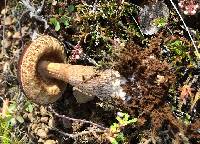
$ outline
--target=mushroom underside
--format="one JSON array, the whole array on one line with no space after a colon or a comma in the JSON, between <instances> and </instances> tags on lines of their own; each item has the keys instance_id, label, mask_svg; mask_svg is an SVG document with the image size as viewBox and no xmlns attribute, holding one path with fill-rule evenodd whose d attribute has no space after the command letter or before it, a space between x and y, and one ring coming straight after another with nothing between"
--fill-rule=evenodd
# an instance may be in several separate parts
<instances>
[{"instance_id":1,"label":"mushroom underside","mask_svg":"<svg viewBox=\"0 0 200 144\"><path fill-rule=\"evenodd\" d=\"M52 78L45 78L37 71L38 63L41 61L45 60L57 62L61 63L65 63L65 57L64 48L62 44L56 39L50 36L46 35L45 36L41 36L32 42L29 46L25 48L20 59L18 69L19 67L18 74L19 81L24 92L26 96L32 100L34 102L40 104L47 104L52 103L59 99L62 94L64 90L66 85L63 81Z\"/></svg>"}]
</instances>

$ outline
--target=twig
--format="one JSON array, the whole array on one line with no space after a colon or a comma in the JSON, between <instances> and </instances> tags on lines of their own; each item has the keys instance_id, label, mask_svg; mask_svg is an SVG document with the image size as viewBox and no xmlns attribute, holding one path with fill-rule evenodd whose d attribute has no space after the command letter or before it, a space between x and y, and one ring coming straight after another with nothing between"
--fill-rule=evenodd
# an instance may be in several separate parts
<instances>
[{"instance_id":1,"label":"twig","mask_svg":"<svg viewBox=\"0 0 200 144\"><path fill-rule=\"evenodd\" d=\"M82 57L86 59L92 64L96 66L99 66L97 62L93 59L88 56L84 53L82 53ZM74 48L75 46L69 42L68 41L64 41L64 43L65 43L70 47Z\"/></svg>"},{"instance_id":2,"label":"twig","mask_svg":"<svg viewBox=\"0 0 200 144\"><path fill-rule=\"evenodd\" d=\"M38 6L37 14L38 13L39 15L41 13L44 6L45 0L43 0L41 6Z\"/></svg>"},{"instance_id":3,"label":"twig","mask_svg":"<svg viewBox=\"0 0 200 144\"><path fill-rule=\"evenodd\" d=\"M170 0L170 1L174 8L176 12L180 18L189 36L191 40L197 54L199 54L198 49L192 37L188 28L183 19L183 18L179 12L176 6L172 0ZM197 57L198 57L198 56L197 55Z\"/></svg>"},{"instance_id":4,"label":"twig","mask_svg":"<svg viewBox=\"0 0 200 144\"><path fill-rule=\"evenodd\" d=\"M24 43L22 35L22 25L21 25L23 17L30 11L26 10L27 11L23 12L19 19L18 23L19 27L19 31L21 36L20 40L22 44L22 48L24 48Z\"/></svg>"},{"instance_id":5,"label":"twig","mask_svg":"<svg viewBox=\"0 0 200 144\"><path fill-rule=\"evenodd\" d=\"M132 17L138 28L142 36L144 37L144 35L141 29L141 28L138 23L134 16L132 16Z\"/></svg>"},{"instance_id":6,"label":"twig","mask_svg":"<svg viewBox=\"0 0 200 144\"><path fill-rule=\"evenodd\" d=\"M42 5L37 8L39 9L37 9L33 6L31 5L29 0L21 0L22 3L27 9L30 13L29 12L30 18L34 18L39 21L44 22L45 26L45 28L46 30L49 26L47 21L41 16L39 16L43 8L45 0L42 1Z\"/></svg>"},{"instance_id":7,"label":"twig","mask_svg":"<svg viewBox=\"0 0 200 144\"><path fill-rule=\"evenodd\" d=\"M36 11L35 7L31 6L29 1L27 0L21 0L25 7L31 12L35 12Z\"/></svg>"},{"instance_id":8,"label":"twig","mask_svg":"<svg viewBox=\"0 0 200 144\"><path fill-rule=\"evenodd\" d=\"M83 57L86 59L92 64L96 66L99 66L99 64L93 59L88 56L84 53L83 52Z\"/></svg>"},{"instance_id":9,"label":"twig","mask_svg":"<svg viewBox=\"0 0 200 144\"><path fill-rule=\"evenodd\" d=\"M4 14L4 18L3 31L3 43L4 43L5 39L5 24L6 12ZM8 56L4 46L4 44L2 45L2 49L1 54L6 57L8 58L10 56ZM7 1L5 0L4 3L4 7L6 11L6 6Z\"/></svg>"},{"instance_id":10,"label":"twig","mask_svg":"<svg viewBox=\"0 0 200 144\"><path fill-rule=\"evenodd\" d=\"M60 133L65 136L72 138L76 138L83 135L90 134L95 132L96 133L103 133L106 131L104 130L98 130L92 129L94 130L83 131L78 133L74 133L72 134L66 133L62 131L61 131L58 129L54 127L48 127L51 128L53 130L54 130Z\"/></svg>"},{"instance_id":11,"label":"twig","mask_svg":"<svg viewBox=\"0 0 200 144\"><path fill-rule=\"evenodd\" d=\"M78 119L65 116L66 115L61 115L56 112L50 107L49 107L51 111L52 112L58 117L63 118L69 120L80 122L85 123L87 123L102 129L103 130L107 130L109 129L101 125L97 124L93 122L82 119Z\"/></svg>"},{"instance_id":12,"label":"twig","mask_svg":"<svg viewBox=\"0 0 200 144\"><path fill-rule=\"evenodd\" d=\"M0 114L2 117L3 118L7 117L6 116L6 114L8 110L9 101L10 100L7 99L3 100L3 104L2 111L1 110Z\"/></svg>"}]
</instances>

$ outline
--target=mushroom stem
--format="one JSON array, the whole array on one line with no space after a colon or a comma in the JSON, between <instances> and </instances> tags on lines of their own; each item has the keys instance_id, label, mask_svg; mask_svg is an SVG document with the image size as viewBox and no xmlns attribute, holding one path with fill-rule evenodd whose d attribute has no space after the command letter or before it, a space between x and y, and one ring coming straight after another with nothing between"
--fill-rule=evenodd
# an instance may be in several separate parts
<instances>
[{"instance_id":1,"label":"mushroom stem","mask_svg":"<svg viewBox=\"0 0 200 144\"><path fill-rule=\"evenodd\" d=\"M55 63L47 61L41 61L38 65L38 71L43 78L53 78L64 81L64 82L68 83L73 86L76 86L85 81L86 81L94 76L95 76L96 72L97 72L94 68L93 66L74 65L61 63Z\"/></svg>"},{"instance_id":2,"label":"mushroom stem","mask_svg":"<svg viewBox=\"0 0 200 144\"><path fill-rule=\"evenodd\" d=\"M114 98L121 97L121 93L123 98L125 96L123 92L121 91L120 82L120 75L117 71L110 69L109 69L102 71L97 70L92 66L74 65L59 63L55 63L47 61L40 61L38 67L38 71L41 76L45 79L46 78L53 78L64 81L64 82L68 83L74 87L74 95L79 103L84 103L92 99L96 96L101 99L104 100L111 100Z\"/></svg>"}]
</instances>

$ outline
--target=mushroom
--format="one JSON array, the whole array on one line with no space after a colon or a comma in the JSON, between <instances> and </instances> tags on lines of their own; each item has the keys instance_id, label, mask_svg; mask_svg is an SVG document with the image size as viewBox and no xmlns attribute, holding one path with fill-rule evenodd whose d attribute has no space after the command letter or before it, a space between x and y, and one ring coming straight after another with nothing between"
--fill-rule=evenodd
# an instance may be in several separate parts
<instances>
[{"instance_id":1,"label":"mushroom","mask_svg":"<svg viewBox=\"0 0 200 144\"><path fill-rule=\"evenodd\" d=\"M116 98L125 99L125 93L120 86L120 76L119 72L111 69L103 70L104 71L98 70L93 66L73 65L66 63L65 58L64 47L57 39L47 35L44 35L39 37L35 40L26 48L24 50L20 58L18 69L18 76L20 84L26 96L36 103L41 104L47 104L52 103L59 99L65 89L67 83L73 86L73 93L78 103L84 103L91 100L96 96L103 100L110 100Z\"/></svg>"}]
</instances>

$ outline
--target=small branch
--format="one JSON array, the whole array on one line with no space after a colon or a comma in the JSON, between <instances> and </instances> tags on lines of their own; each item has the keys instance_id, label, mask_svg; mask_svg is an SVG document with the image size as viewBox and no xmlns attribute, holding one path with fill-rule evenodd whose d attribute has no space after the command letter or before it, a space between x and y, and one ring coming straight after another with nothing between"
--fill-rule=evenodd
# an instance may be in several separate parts
<instances>
[{"instance_id":1,"label":"small branch","mask_svg":"<svg viewBox=\"0 0 200 144\"><path fill-rule=\"evenodd\" d=\"M54 130L60 133L65 136L72 138L76 138L83 135L90 134L95 132L96 133L103 133L106 131L104 130L96 130L92 129L94 130L84 131L77 133L72 134L66 133L62 131L61 131L58 129L54 127L48 127L51 128L53 130Z\"/></svg>"},{"instance_id":2,"label":"small branch","mask_svg":"<svg viewBox=\"0 0 200 144\"><path fill-rule=\"evenodd\" d=\"M132 16L132 17L138 28L142 36L144 37L144 35L141 29L141 28L138 23L134 16Z\"/></svg>"},{"instance_id":3,"label":"small branch","mask_svg":"<svg viewBox=\"0 0 200 144\"><path fill-rule=\"evenodd\" d=\"M47 20L42 17L43 16L39 16L36 14L32 14L32 18L33 17L37 20L44 23L45 30L46 29L49 27Z\"/></svg>"},{"instance_id":4,"label":"small branch","mask_svg":"<svg viewBox=\"0 0 200 144\"><path fill-rule=\"evenodd\" d=\"M6 117L6 114L8 110L9 101L10 100L7 99L3 100L3 105L2 109L0 113L0 117L1 115L3 119L4 118Z\"/></svg>"},{"instance_id":5,"label":"small branch","mask_svg":"<svg viewBox=\"0 0 200 144\"><path fill-rule=\"evenodd\" d=\"M49 107L51 111L52 112L58 117L69 120L78 122L87 123L97 127L103 130L107 130L109 129L101 125L97 124L93 122L82 119L78 119L65 116L66 115L61 115L56 112L50 107Z\"/></svg>"},{"instance_id":6,"label":"small branch","mask_svg":"<svg viewBox=\"0 0 200 144\"><path fill-rule=\"evenodd\" d=\"M5 23L6 13L5 11L3 18L4 18L3 31L3 42L4 44L5 36ZM3 43L2 48L1 55L7 57L7 58L10 56L8 56L4 46L4 45ZM6 5L7 1L5 0L4 3L4 7L6 11Z\"/></svg>"},{"instance_id":7,"label":"small branch","mask_svg":"<svg viewBox=\"0 0 200 144\"><path fill-rule=\"evenodd\" d=\"M34 7L30 5L30 1L26 0L21 0L23 5L31 12L35 12L36 11L35 7Z\"/></svg>"},{"instance_id":8,"label":"small branch","mask_svg":"<svg viewBox=\"0 0 200 144\"><path fill-rule=\"evenodd\" d=\"M45 0L42 1L42 5L37 8L39 9L37 9L33 6L31 5L29 0L21 0L22 3L27 9L30 13L29 12L30 18L34 18L39 21L44 22L45 26L45 28L46 30L49 26L47 21L41 16L38 15L41 13L41 12L43 8Z\"/></svg>"},{"instance_id":9,"label":"small branch","mask_svg":"<svg viewBox=\"0 0 200 144\"><path fill-rule=\"evenodd\" d=\"M84 53L82 53L83 58L88 60L89 62L95 66L99 66L97 62L93 59L88 56ZM69 42L68 41L64 41L64 43L65 43L70 47L74 48L75 46Z\"/></svg>"},{"instance_id":10,"label":"small branch","mask_svg":"<svg viewBox=\"0 0 200 144\"><path fill-rule=\"evenodd\" d=\"M38 7L37 13L40 14L41 13L44 6L45 0L43 0L42 3L42 5Z\"/></svg>"},{"instance_id":11,"label":"small branch","mask_svg":"<svg viewBox=\"0 0 200 144\"><path fill-rule=\"evenodd\" d=\"M199 54L198 49L192 37L188 28L183 19L183 18L179 12L176 6L172 0L170 0L170 1L174 8L176 12L180 18L189 36L191 40L197 54Z\"/></svg>"},{"instance_id":12,"label":"small branch","mask_svg":"<svg viewBox=\"0 0 200 144\"><path fill-rule=\"evenodd\" d=\"M83 52L83 57L89 61L89 62L95 66L99 66L94 59L91 58L84 53Z\"/></svg>"}]
</instances>

